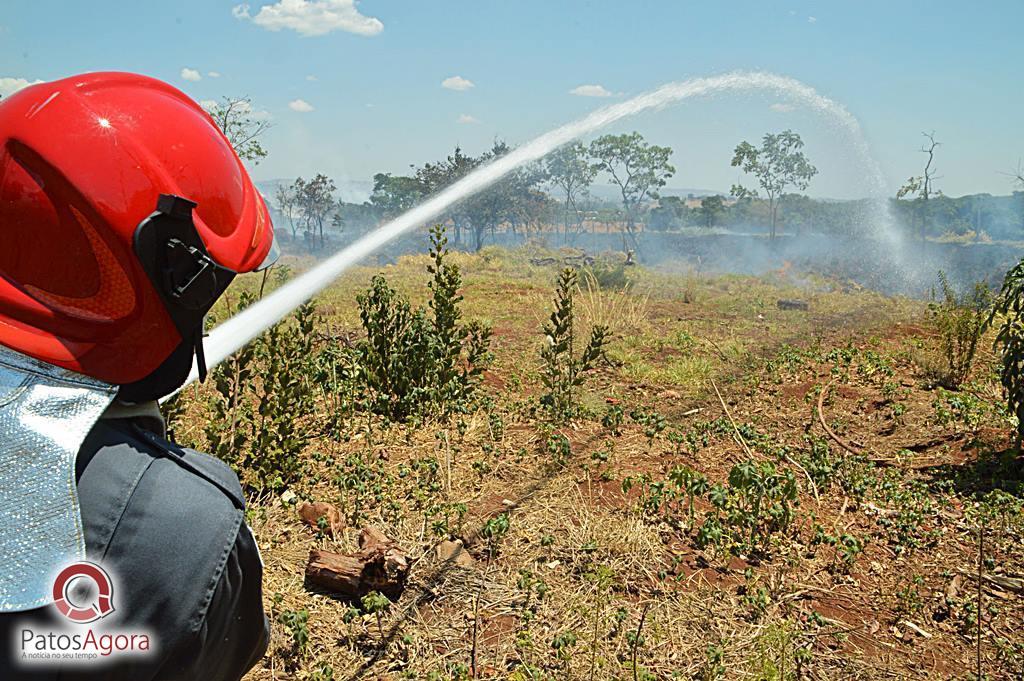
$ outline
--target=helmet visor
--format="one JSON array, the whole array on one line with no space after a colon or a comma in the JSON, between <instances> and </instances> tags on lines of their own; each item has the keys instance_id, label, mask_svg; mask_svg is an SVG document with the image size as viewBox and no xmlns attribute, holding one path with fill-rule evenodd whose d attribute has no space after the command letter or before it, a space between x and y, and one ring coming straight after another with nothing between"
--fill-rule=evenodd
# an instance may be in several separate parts
<instances>
[{"instance_id":1,"label":"helmet visor","mask_svg":"<svg viewBox=\"0 0 1024 681\"><path fill-rule=\"evenodd\" d=\"M272 237L270 248L266 256L259 266L255 268L255 271L261 271L266 270L273 266L277 262L281 255L281 251L278 242L276 232Z\"/></svg>"}]
</instances>

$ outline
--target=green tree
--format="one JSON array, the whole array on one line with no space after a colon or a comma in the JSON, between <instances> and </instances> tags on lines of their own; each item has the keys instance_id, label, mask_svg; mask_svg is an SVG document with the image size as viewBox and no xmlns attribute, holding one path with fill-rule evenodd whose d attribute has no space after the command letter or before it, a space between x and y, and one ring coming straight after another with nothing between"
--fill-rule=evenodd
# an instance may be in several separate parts
<instances>
[{"instance_id":1,"label":"green tree","mask_svg":"<svg viewBox=\"0 0 1024 681\"><path fill-rule=\"evenodd\" d=\"M370 197L370 203L377 208L384 217L392 217L405 212L415 206L424 197L424 185L417 177L401 176L395 176L389 173L378 173L373 176L374 183L373 191Z\"/></svg>"},{"instance_id":2,"label":"green tree","mask_svg":"<svg viewBox=\"0 0 1024 681\"><path fill-rule=\"evenodd\" d=\"M441 161L425 164L414 172L415 178L421 185L426 196L435 194L460 179L473 170L479 165L479 160L464 153L460 147L456 146L454 152ZM463 231L468 227L469 221L464 201L447 211L446 217L451 221L454 228L454 246L460 246L463 240Z\"/></svg>"},{"instance_id":3,"label":"green tree","mask_svg":"<svg viewBox=\"0 0 1024 681\"><path fill-rule=\"evenodd\" d=\"M493 235L497 227L505 222L511 224L519 218L527 208L527 204L534 198L534 187L547 179L547 174L542 164L529 164L513 171L464 202L463 210L469 222L474 238L474 250L479 251L482 247L485 236L489 233ZM477 160L477 166L492 162L510 152L512 148L504 142L496 141L490 150L481 155Z\"/></svg>"},{"instance_id":4,"label":"green tree","mask_svg":"<svg viewBox=\"0 0 1024 681\"><path fill-rule=\"evenodd\" d=\"M627 231L636 245L635 227L640 209L645 200L658 198L657 190L664 186L669 178L674 175L675 169L669 162L672 152L670 147L649 145L640 133L634 132L629 134L601 136L592 142L589 149L590 156L597 161L597 169L608 173L615 185L619 187L625 214Z\"/></svg>"},{"instance_id":5,"label":"green tree","mask_svg":"<svg viewBox=\"0 0 1024 681\"><path fill-rule=\"evenodd\" d=\"M323 248L325 242L324 233L324 224L337 207L334 197L336 189L334 181L322 174L318 174L308 182L299 177L292 186L297 198L297 204L305 226L305 231L310 240L316 234L319 238L319 247Z\"/></svg>"},{"instance_id":6,"label":"green tree","mask_svg":"<svg viewBox=\"0 0 1024 681\"><path fill-rule=\"evenodd\" d=\"M785 212L785 224L793 229L796 234L800 234L814 226L818 218L818 208L819 204L812 199L803 194L790 193L780 197L779 201Z\"/></svg>"},{"instance_id":7,"label":"green tree","mask_svg":"<svg viewBox=\"0 0 1024 681\"><path fill-rule=\"evenodd\" d=\"M718 217L724 213L726 209L723 196L715 195L702 198L698 212L699 218L704 226L709 229L714 226Z\"/></svg>"},{"instance_id":8,"label":"green tree","mask_svg":"<svg viewBox=\"0 0 1024 681\"><path fill-rule=\"evenodd\" d=\"M775 134L765 134L760 149L745 141L741 142L735 149L731 165L755 177L760 187L769 198L770 236L773 240L777 235L778 200L789 186L801 191L806 190L817 171L801 150L804 145L800 135L790 130ZM732 188L732 194L738 198L756 198L758 191L735 184Z\"/></svg>"},{"instance_id":9,"label":"green tree","mask_svg":"<svg viewBox=\"0 0 1024 681\"><path fill-rule=\"evenodd\" d=\"M241 159L257 164L269 154L258 139L271 127L270 121L257 116L253 109L251 99L247 97L235 98L223 97L221 102L214 103L206 109L217 125L223 132Z\"/></svg>"},{"instance_id":10,"label":"green tree","mask_svg":"<svg viewBox=\"0 0 1024 681\"><path fill-rule=\"evenodd\" d=\"M339 201L336 207L336 211L332 219L334 226L344 225L350 232L364 233L376 227L381 216L380 210L370 202L354 203Z\"/></svg>"},{"instance_id":11,"label":"green tree","mask_svg":"<svg viewBox=\"0 0 1024 681\"><path fill-rule=\"evenodd\" d=\"M578 230L582 221L578 201L592 184L598 172L598 166L590 162L586 147L580 142L574 142L555 151L545 159L545 168L552 184L564 194L563 232L566 237L569 231L570 221L574 230Z\"/></svg>"},{"instance_id":12,"label":"green tree","mask_svg":"<svg viewBox=\"0 0 1024 681\"><path fill-rule=\"evenodd\" d=\"M509 226L513 233L518 233L521 227L525 236L532 232L541 232L546 225L556 224L562 207L546 192L531 186L517 199L508 216ZM581 208L581 215L584 214Z\"/></svg>"},{"instance_id":13,"label":"green tree","mask_svg":"<svg viewBox=\"0 0 1024 681\"><path fill-rule=\"evenodd\" d=\"M531 206L538 199L534 187L545 179L546 173L540 165L533 164L514 170L493 184L460 202L445 215L455 226L455 243L460 244L466 231L471 232L474 250L480 249L488 232L493 234L498 226L504 223L511 224L529 218L541 206ZM415 171L415 177L420 183L426 195L432 195L451 185L476 168L500 158L511 151L511 147L501 141L496 141L491 149L476 157L466 155L459 147L443 161L426 164Z\"/></svg>"},{"instance_id":14,"label":"green tree","mask_svg":"<svg viewBox=\"0 0 1024 681\"><path fill-rule=\"evenodd\" d=\"M991 205L991 200L992 196L989 194L978 194L969 198L967 203L971 214L967 216L967 220L975 234L975 240L980 241L983 234L987 232L994 219L994 215Z\"/></svg>"},{"instance_id":15,"label":"green tree","mask_svg":"<svg viewBox=\"0 0 1024 681\"><path fill-rule=\"evenodd\" d=\"M648 225L651 230L663 231L685 223L690 212L683 199L677 196L666 196L660 198L657 206L648 212Z\"/></svg>"}]
</instances>

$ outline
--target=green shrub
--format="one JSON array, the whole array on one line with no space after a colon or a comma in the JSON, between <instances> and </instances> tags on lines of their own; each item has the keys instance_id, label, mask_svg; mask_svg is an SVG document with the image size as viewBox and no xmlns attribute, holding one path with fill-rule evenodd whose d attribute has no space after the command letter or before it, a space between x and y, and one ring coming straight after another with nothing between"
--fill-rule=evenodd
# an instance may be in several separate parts
<instances>
[{"instance_id":1,"label":"green shrub","mask_svg":"<svg viewBox=\"0 0 1024 681\"><path fill-rule=\"evenodd\" d=\"M224 461L237 467L240 458L250 442L254 411L250 399L250 394L256 369L255 362L257 345L251 342L238 351L229 359L210 372L209 379L215 390L215 395L210 404L211 414L204 424L204 433L207 439L209 452ZM243 294L238 307L243 308L254 299L247 294ZM176 405L181 399L181 393L173 399ZM171 424L176 426L177 418L168 418Z\"/></svg>"},{"instance_id":2,"label":"green shrub","mask_svg":"<svg viewBox=\"0 0 1024 681\"><path fill-rule=\"evenodd\" d=\"M1000 379L1010 412L1017 418L1017 428L1018 444L1024 439L1024 260L1008 271L987 322L989 326L998 319L1000 323L996 339L996 345L1000 353Z\"/></svg>"},{"instance_id":3,"label":"green shrub","mask_svg":"<svg viewBox=\"0 0 1024 681\"><path fill-rule=\"evenodd\" d=\"M394 421L403 421L414 415L435 415L446 417L455 411L464 411L489 360L490 329L478 322L460 325L462 296L457 292L461 285L461 276L457 265L447 262L447 241L442 227L438 226L431 231L431 264L427 270L434 276L429 284L431 295L427 308L412 309L410 302L394 290L381 275L374 278L369 289L357 298L363 328L368 337L357 346L360 386L369 409Z\"/></svg>"},{"instance_id":4,"label":"green shrub","mask_svg":"<svg viewBox=\"0 0 1024 681\"><path fill-rule=\"evenodd\" d=\"M735 550L752 551L765 550L765 542L773 532L786 530L792 524L797 497L796 477L790 469L780 471L770 462L748 460L737 464L730 471L727 485L712 485L707 493L713 509L698 532L698 547L725 542Z\"/></svg>"},{"instance_id":5,"label":"green shrub","mask_svg":"<svg viewBox=\"0 0 1024 681\"><path fill-rule=\"evenodd\" d=\"M480 534L486 541L488 556L492 558L497 554L498 548L501 541L509 531L510 527L510 521L508 513L503 513L488 519L481 529Z\"/></svg>"},{"instance_id":6,"label":"green shrub","mask_svg":"<svg viewBox=\"0 0 1024 681\"><path fill-rule=\"evenodd\" d=\"M314 327L318 319L312 306L308 304L297 309L292 318L279 323L212 371L210 376L214 391L210 406L212 413L204 428L209 451L234 467L245 484L253 489L278 491L298 480L304 469L302 453L315 433L308 422L315 409L315 392L311 376L315 362ZM243 294L239 303L239 309L253 301L253 297Z\"/></svg>"},{"instance_id":7,"label":"green shrub","mask_svg":"<svg viewBox=\"0 0 1024 681\"><path fill-rule=\"evenodd\" d=\"M585 272L594 278L601 290L607 291L618 290L623 290L629 287L634 281L630 271L634 269L623 262L611 262L603 258L597 260L585 268Z\"/></svg>"},{"instance_id":8,"label":"green shrub","mask_svg":"<svg viewBox=\"0 0 1024 681\"><path fill-rule=\"evenodd\" d=\"M621 435L621 429L624 417L624 411L621 406L615 405L610 405L603 416L601 421L602 425L610 431L612 435Z\"/></svg>"},{"instance_id":9,"label":"green shrub","mask_svg":"<svg viewBox=\"0 0 1024 681\"><path fill-rule=\"evenodd\" d=\"M262 375L256 394L256 407L253 416L251 443L239 463L259 487L278 490L299 479L305 470L302 454L314 433L305 419L314 413L315 393L310 379L313 369L314 347L314 328L317 318L310 303L295 310L294 323L276 324L254 344Z\"/></svg>"},{"instance_id":10,"label":"green shrub","mask_svg":"<svg viewBox=\"0 0 1024 681\"><path fill-rule=\"evenodd\" d=\"M278 622L284 626L291 638L294 653L301 656L305 654L308 644L309 639L308 620L308 610L304 609L298 611L290 610L285 610L278 615Z\"/></svg>"},{"instance_id":11,"label":"green shrub","mask_svg":"<svg viewBox=\"0 0 1024 681\"><path fill-rule=\"evenodd\" d=\"M939 362L925 362L922 367L928 380L947 389L958 390L969 378L979 341L984 332L992 303L992 294L985 283L977 283L969 294L959 295L951 286L944 272L939 271L939 276L943 300L929 304L930 317L939 335Z\"/></svg>"},{"instance_id":12,"label":"green shrub","mask_svg":"<svg viewBox=\"0 0 1024 681\"><path fill-rule=\"evenodd\" d=\"M593 368L599 358L603 356L608 340L608 329L600 325L594 325L588 342L579 355L576 349L576 324L574 300L578 285L578 276L575 270L566 267L560 274L556 289L555 308L543 330L546 341L540 352L543 363L542 380L546 392L541 401L556 419L572 418L577 412L576 392L584 381L586 372Z\"/></svg>"}]
</instances>

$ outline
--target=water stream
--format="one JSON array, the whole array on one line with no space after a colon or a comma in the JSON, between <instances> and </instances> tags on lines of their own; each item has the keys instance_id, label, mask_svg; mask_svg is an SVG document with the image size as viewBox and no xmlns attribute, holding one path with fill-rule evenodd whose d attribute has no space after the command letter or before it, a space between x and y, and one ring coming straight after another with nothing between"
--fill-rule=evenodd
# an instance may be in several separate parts
<instances>
[{"instance_id":1,"label":"water stream","mask_svg":"<svg viewBox=\"0 0 1024 681\"><path fill-rule=\"evenodd\" d=\"M758 72L736 72L718 76L696 78L664 85L654 90L600 109L578 120L552 130L518 147L487 165L479 168L434 196L368 234L289 282L212 330L205 344L207 364L211 369L331 284L342 273L394 239L435 219L453 205L494 183L520 166L539 159L565 144L627 117L683 100L730 91L768 91L819 112L845 130L868 175L869 191L876 207L867 229L874 237L889 243L893 255L902 252L901 238L894 226L885 197L885 179L871 153L857 120L844 107L797 80L775 74ZM186 385L198 377L194 367Z\"/></svg>"}]
</instances>

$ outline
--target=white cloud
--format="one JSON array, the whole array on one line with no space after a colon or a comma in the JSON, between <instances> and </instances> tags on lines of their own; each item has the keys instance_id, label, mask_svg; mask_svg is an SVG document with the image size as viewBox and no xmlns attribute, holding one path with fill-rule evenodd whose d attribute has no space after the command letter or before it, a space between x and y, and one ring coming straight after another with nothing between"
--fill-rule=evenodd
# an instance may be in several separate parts
<instances>
[{"instance_id":1,"label":"white cloud","mask_svg":"<svg viewBox=\"0 0 1024 681\"><path fill-rule=\"evenodd\" d=\"M314 82L318 81L318 80L317 76L310 74L305 77L306 82L307 81Z\"/></svg>"},{"instance_id":2,"label":"white cloud","mask_svg":"<svg viewBox=\"0 0 1024 681\"><path fill-rule=\"evenodd\" d=\"M43 82L42 80L28 81L27 79L10 77L0 77L0 97L8 97L21 89L28 86Z\"/></svg>"},{"instance_id":3,"label":"white cloud","mask_svg":"<svg viewBox=\"0 0 1024 681\"><path fill-rule=\"evenodd\" d=\"M458 117L457 122L461 124L476 124L480 122L479 120L472 116L467 114L462 114Z\"/></svg>"},{"instance_id":4,"label":"white cloud","mask_svg":"<svg viewBox=\"0 0 1024 681\"><path fill-rule=\"evenodd\" d=\"M314 111L314 107L309 103L302 99L296 99L288 103L289 108L294 111L302 113L306 113Z\"/></svg>"},{"instance_id":5,"label":"white cloud","mask_svg":"<svg viewBox=\"0 0 1024 681\"><path fill-rule=\"evenodd\" d=\"M219 78L221 75L221 73L216 71L209 71L207 74L208 77L213 78Z\"/></svg>"},{"instance_id":6,"label":"white cloud","mask_svg":"<svg viewBox=\"0 0 1024 681\"><path fill-rule=\"evenodd\" d=\"M570 94L588 97L610 97L613 93L601 85L597 84L588 84L586 85L581 85L569 91Z\"/></svg>"},{"instance_id":7,"label":"white cloud","mask_svg":"<svg viewBox=\"0 0 1024 681\"><path fill-rule=\"evenodd\" d=\"M218 108L218 101L210 99L205 99L198 102L202 108L208 112L211 112Z\"/></svg>"},{"instance_id":8,"label":"white cloud","mask_svg":"<svg viewBox=\"0 0 1024 681\"><path fill-rule=\"evenodd\" d=\"M785 113L793 111L795 108L792 104L781 102L772 103L769 108L773 111L781 113Z\"/></svg>"},{"instance_id":9,"label":"white cloud","mask_svg":"<svg viewBox=\"0 0 1024 681\"><path fill-rule=\"evenodd\" d=\"M182 79L192 82L197 82L202 80L202 76L198 70L186 67L181 70L180 75Z\"/></svg>"},{"instance_id":10,"label":"white cloud","mask_svg":"<svg viewBox=\"0 0 1024 681\"><path fill-rule=\"evenodd\" d=\"M457 75L444 79L440 85L444 88L456 91L466 91L476 86L472 81Z\"/></svg>"},{"instance_id":11,"label":"white cloud","mask_svg":"<svg viewBox=\"0 0 1024 681\"><path fill-rule=\"evenodd\" d=\"M814 16L808 16L807 20L809 24L810 23L813 24L817 22L817 18Z\"/></svg>"},{"instance_id":12,"label":"white cloud","mask_svg":"<svg viewBox=\"0 0 1024 681\"><path fill-rule=\"evenodd\" d=\"M232 13L237 19L250 20L257 25L272 31L284 29L293 30L306 37L325 35L337 30L367 36L379 34L384 28L382 22L376 18L363 15L358 11L355 0L280 0L274 4L262 6L256 14L252 16L249 4L239 4L233 8Z\"/></svg>"}]
</instances>

